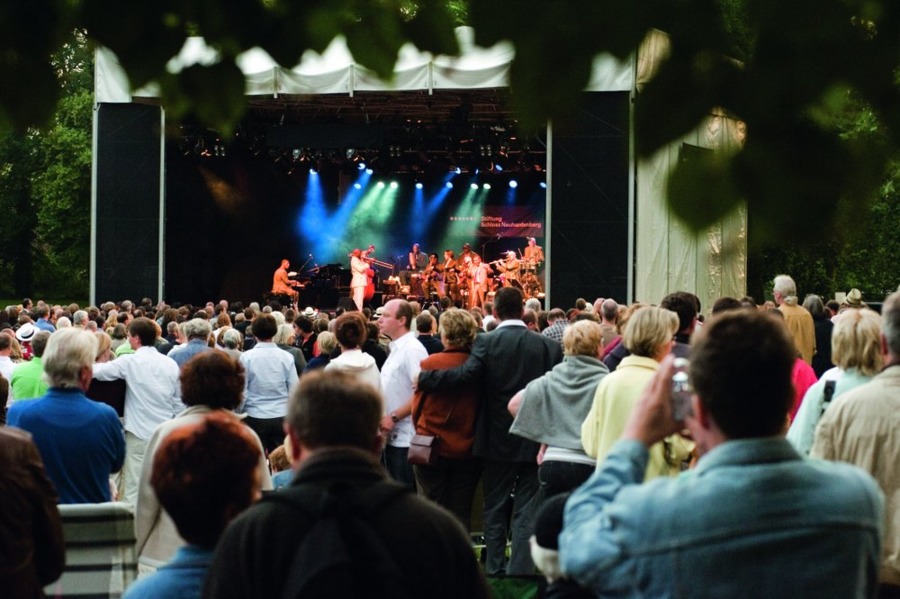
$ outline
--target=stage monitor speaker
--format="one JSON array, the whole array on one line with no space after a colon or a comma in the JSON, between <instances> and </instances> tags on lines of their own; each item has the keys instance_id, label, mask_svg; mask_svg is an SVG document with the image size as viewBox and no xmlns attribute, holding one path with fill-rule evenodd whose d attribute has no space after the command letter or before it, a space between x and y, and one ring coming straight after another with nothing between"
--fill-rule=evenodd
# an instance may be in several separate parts
<instances>
[{"instance_id":1,"label":"stage monitor speaker","mask_svg":"<svg viewBox=\"0 0 900 599\"><path fill-rule=\"evenodd\" d=\"M95 291L94 303L130 299L138 302L143 296L159 300L160 251L161 159L161 107L152 105L124 103L119 104L100 103L97 114L96 249L96 260L94 265Z\"/></svg>"},{"instance_id":2,"label":"stage monitor speaker","mask_svg":"<svg viewBox=\"0 0 900 599\"><path fill-rule=\"evenodd\" d=\"M598 297L612 298L625 303L627 296L628 262L629 104L629 94L625 92L586 92L583 106L576 125L565 131L553 130L551 161L551 201L552 207L550 269L551 306L566 309L573 306L577 298L582 297L591 302Z\"/></svg>"}]
</instances>

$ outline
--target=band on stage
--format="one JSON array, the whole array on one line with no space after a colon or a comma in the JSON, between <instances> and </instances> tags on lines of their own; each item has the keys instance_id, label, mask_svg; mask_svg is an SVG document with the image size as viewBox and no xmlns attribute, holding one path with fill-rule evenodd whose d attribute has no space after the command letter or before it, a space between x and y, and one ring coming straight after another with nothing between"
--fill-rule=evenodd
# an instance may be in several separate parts
<instances>
[{"instance_id":1,"label":"band on stage","mask_svg":"<svg viewBox=\"0 0 900 599\"><path fill-rule=\"evenodd\" d=\"M418 243L413 244L405 257L401 255L399 260L401 267L397 273L396 263L379 260L375 256L375 245L364 249L355 248L349 255L350 297L358 310L374 298L378 279L390 272L381 282L384 297L415 297L426 301L436 301L447 295L453 304L463 308L481 307L501 287L518 287L526 298L543 297L543 266L545 261L543 249L534 238L528 238L526 246L518 251L510 250L502 252L498 258L488 261L474 251L468 243L463 244L459 256L451 249L444 250L442 254L423 252ZM294 280L298 273L289 271L291 263L285 258L273 276L272 296L289 302L294 308L298 308L298 291L305 286L305 282Z\"/></svg>"}]
</instances>

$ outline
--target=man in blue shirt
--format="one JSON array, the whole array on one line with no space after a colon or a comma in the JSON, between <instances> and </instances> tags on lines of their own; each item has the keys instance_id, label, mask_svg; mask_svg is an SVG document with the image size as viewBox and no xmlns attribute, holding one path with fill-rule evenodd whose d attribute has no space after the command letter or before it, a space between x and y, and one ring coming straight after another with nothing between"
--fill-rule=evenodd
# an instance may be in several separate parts
<instances>
[{"instance_id":1,"label":"man in blue shirt","mask_svg":"<svg viewBox=\"0 0 900 599\"><path fill-rule=\"evenodd\" d=\"M61 503L97 503L111 500L109 475L120 470L124 462L125 444L122 428L115 410L110 406L88 399L84 394L91 382L93 361L97 351L97 340L93 334L82 329L69 328L55 332L50 336L42 359L44 371L50 383L50 388L44 396L34 400L17 402L11 406L8 415L8 424L29 431L42 456L48 475L55 485Z\"/></svg>"},{"instance_id":2,"label":"man in blue shirt","mask_svg":"<svg viewBox=\"0 0 900 599\"><path fill-rule=\"evenodd\" d=\"M687 398L692 410L682 423L672 420L673 357L667 357L636 406L622 436L599 469L567 502L560 542L560 565L568 576L602 597L872 597L876 593L885 499L871 476L850 465L804 460L783 437L792 398L791 374L796 351L785 326L768 315L747 310L722 314L703 328L692 346L690 372L693 393ZM691 432L701 457L696 468L674 479L659 479L641 485L648 458L648 447L685 427Z\"/></svg>"}]
</instances>

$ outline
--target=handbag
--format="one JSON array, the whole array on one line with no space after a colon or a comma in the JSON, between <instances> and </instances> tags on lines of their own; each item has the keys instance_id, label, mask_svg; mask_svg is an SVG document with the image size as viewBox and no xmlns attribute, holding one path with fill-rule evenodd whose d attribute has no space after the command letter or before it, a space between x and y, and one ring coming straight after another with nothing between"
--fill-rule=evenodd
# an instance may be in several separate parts
<instances>
[{"instance_id":1,"label":"handbag","mask_svg":"<svg viewBox=\"0 0 900 599\"><path fill-rule=\"evenodd\" d=\"M438 451L440 440L437 435L430 435L415 433L410 442L410 446L408 452L408 463L412 465L425 466L434 466L439 460ZM422 394L415 413L412 420L414 427L418 430L418 421L421 416L426 395ZM452 407L445 420L445 425L453 411Z\"/></svg>"},{"instance_id":2,"label":"handbag","mask_svg":"<svg viewBox=\"0 0 900 599\"><path fill-rule=\"evenodd\" d=\"M431 435L425 435L416 433L411 439L408 454L408 463L412 465L428 466L436 464L438 457L437 449L439 442L438 437Z\"/></svg>"}]
</instances>

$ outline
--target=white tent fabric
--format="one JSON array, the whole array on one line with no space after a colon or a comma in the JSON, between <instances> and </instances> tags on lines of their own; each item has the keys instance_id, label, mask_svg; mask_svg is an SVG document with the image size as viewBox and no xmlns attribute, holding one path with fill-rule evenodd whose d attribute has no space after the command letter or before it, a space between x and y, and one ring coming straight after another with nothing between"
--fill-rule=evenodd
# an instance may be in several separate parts
<instances>
[{"instance_id":1,"label":"white tent fabric","mask_svg":"<svg viewBox=\"0 0 900 599\"><path fill-rule=\"evenodd\" d=\"M420 51L408 44L401 48L392 81L382 81L374 73L355 63L344 39L338 36L321 54L311 51L305 52L299 64L290 69L278 66L265 51L255 48L240 55L236 63L246 76L246 95L353 94L358 91L398 91L502 87L509 86L509 68L515 54L511 44L501 42L490 48L483 48L473 45L474 31L467 27L461 27L456 29L461 51L460 56L436 56ZM126 76L113 53L104 47L96 50L95 102L129 102L136 98L153 98L159 95L158 87L151 84L132 93ZM602 55L595 58L593 74L585 91L630 91L634 84L634 64L632 60L620 61L608 55ZM219 55L200 38L188 38L179 55L166 65L174 73L192 64L213 64Z\"/></svg>"},{"instance_id":2,"label":"white tent fabric","mask_svg":"<svg viewBox=\"0 0 900 599\"><path fill-rule=\"evenodd\" d=\"M743 205L705 231L696 233L669 212L666 201L666 190L669 175L678 163L682 143L716 151L735 152L744 142L746 131L742 123L725 115L723 111L713 111L697 129L637 164L636 226L634 300L656 304L670 292L681 290L694 292L700 299L704 312L708 313L714 301L722 296L741 297L746 294L747 236L747 212ZM651 79L669 51L668 37L662 32L653 30L646 38L638 54L636 87L639 91L647 81Z\"/></svg>"}]
</instances>

